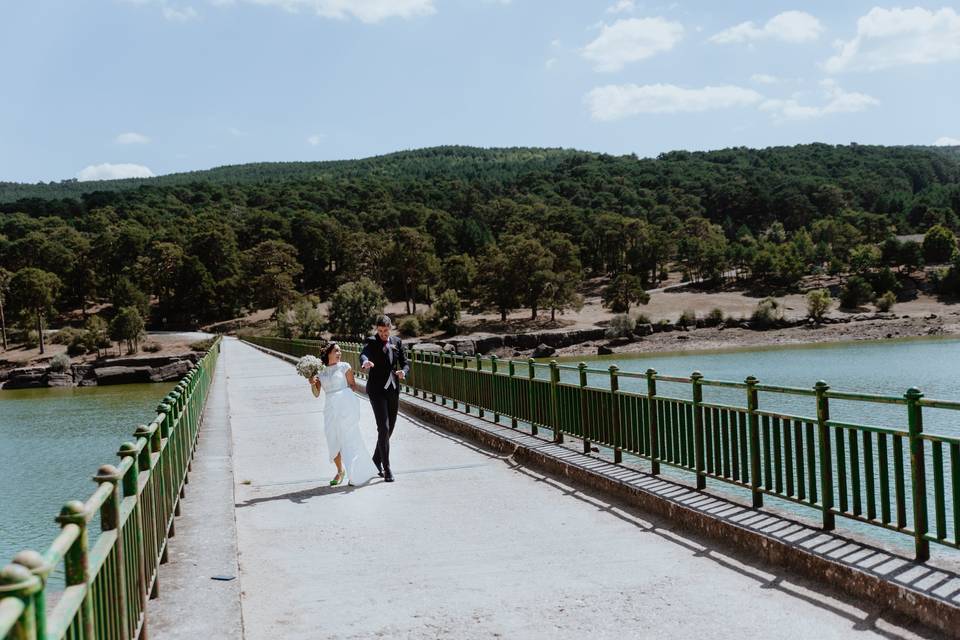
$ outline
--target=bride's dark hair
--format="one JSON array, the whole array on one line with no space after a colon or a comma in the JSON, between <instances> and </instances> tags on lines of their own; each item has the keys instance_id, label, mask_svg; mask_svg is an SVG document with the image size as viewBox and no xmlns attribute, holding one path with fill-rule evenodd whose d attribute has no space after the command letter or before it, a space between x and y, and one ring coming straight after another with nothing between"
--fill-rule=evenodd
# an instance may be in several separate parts
<instances>
[{"instance_id":1,"label":"bride's dark hair","mask_svg":"<svg viewBox=\"0 0 960 640\"><path fill-rule=\"evenodd\" d=\"M321 350L320 354L320 358L322 362L325 366L329 366L329 356L332 352L338 345L336 342L330 342Z\"/></svg>"}]
</instances>

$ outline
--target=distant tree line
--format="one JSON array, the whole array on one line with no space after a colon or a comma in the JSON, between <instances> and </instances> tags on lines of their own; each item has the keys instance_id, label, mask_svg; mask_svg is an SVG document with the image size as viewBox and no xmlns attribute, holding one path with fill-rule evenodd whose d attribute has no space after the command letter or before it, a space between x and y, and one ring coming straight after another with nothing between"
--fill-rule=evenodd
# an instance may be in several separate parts
<instances>
[{"instance_id":1,"label":"distant tree line","mask_svg":"<svg viewBox=\"0 0 960 640\"><path fill-rule=\"evenodd\" d=\"M75 308L84 316L108 302L115 311L133 308L150 327L185 327L235 316L248 309L274 307L288 311L304 293L328 300L340 286L366 278L389 299L405 301L410 314L442 297L451 310L453 299L505 315L519 309L554 315L581 306L580 286L586 278L604 277L610 283L603 296L610 309L626 310L645 301L645 290L660 284L669 265L679 265L688 279L710 288L731 280L774 288L792 288L803 275L820 271L875 280L894 270L911 271L926 262L948 264L940 279L947 292L960 277L949 265L954 258L960 211L960 155L929 148L813 145L756 150L740 148L711 152L672 152L651 160L554 149L481 149L445 146L357 161L244 165L147 180L0 186L0 249L0 318L41 333L46 317ZM895 234L927 233L923 243L897 241Z\"/></svg>"}]
</instances>

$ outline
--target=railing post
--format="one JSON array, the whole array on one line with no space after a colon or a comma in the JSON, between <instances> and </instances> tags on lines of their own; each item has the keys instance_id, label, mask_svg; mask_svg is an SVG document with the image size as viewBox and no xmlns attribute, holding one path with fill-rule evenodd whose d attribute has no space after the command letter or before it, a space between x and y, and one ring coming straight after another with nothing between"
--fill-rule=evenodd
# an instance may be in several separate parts
<instances>
[{"instance_id":1,"label":"railing post","mask_svg":"<svg viewBox=\"0 0 960 640\"><path fill-rule=\"evenodd\" d=\"M477 394L477 399L478 401L476 405L479 417L482 418L485 416L485 412L482 394L482 358L480 354L475 354L476 370L476 382L473 386Z\"/></svg>"},{"instance_id":2,"label":"railing post","mask_svg":"<svg viewBox=\"0 0 960 640\"><path fill-rule=\"evenodd\" d=\"M46 563L43 558L38 552L31 550L20 551L15 555L12 562L26 568L40 581L32 595L36 634L37 640L46 640L47 636L46 627L46 588L49 574L54 568Z\"/></svg>"},{"instance_id":3,"label":"railing post","mask_svg":"<svg viewBox=\"0 0 960 640\"><path fill-rule=\"evenodd\" d=\"M35 640L39 639L37 627L37 613L35 609L35 595L43 590L41 580L27 568L19 564L9 564L0 571L0 599L7 597L15 597L23 603L24 609L11 631L10 640Z\"/></svg>"},{"instance_id":4,"label":"railing post","mask_svg":"<svg viewBox=\"0 0 960 640\"><path fill-rule=\"evenodd\" d=\"M579 391L579 407L581 430L584 454L589 454L591 449L591 444L588 438L588 426L589 422L587 398L586 394L587 378L587 364L583 362L578 363Z\"/></svg>"},{"instance_id":5,"label":"railing post","mask_svg":"<svg viewBox=\"0 0 960 640\"><path fill-rule=\"evenodd\" d=\"M490 386L492 403L494 411L494 416L493 420L494 424L498 424L500 416L499 407L497 400L497 383L498 363L498 359L496 355L490 355L491 367L491 382Z\"/></svg>"},{"instance_id":6,"label":"railing post","mask_svg":"<svg viewBox=\"0 0 960 640\"><path fill-rule=\"evenodd\" d=\"M467 378L466 374L468 370L468 357L464 353L462 361L462 367L463 373L461 377L462 384L461 385L462 398L464 405L464 412L469 414L470 410L470 405L467 396Z\"/></svg>"},{"instance_id":7,"label":"railing post","mask_svg":"<svg viewBox=\"0 0 960 640\"><path fill-rule=\"evenodd\" d=\"M703 425L703 411L702 407L703 397L702 381L703 377L702 372L695 371L690 375L692 386L694 430L694 454L696 477L696 489L701 490L706 489Z\"/></svg>"},{"instance_id":8,"label":"railing post","mask_svg":"<svg viewBox=\"0 0 960 640\"><path fill-rule=\"evenodd\" d=\"M554 434L554 442L561 445L564 441L564 437L559 422L559 381L560 375L557 361L553 359L550 363L550 416L551 424Z\"/></svg>"},{"instance_id":9,"label":"railing post","mask_svg":"<svg viewBox=\"0 0 960 640\"><path fill-rule=\"evenodd\" d=\"M510 392L510 406L511 428L516 429L518 425L517 415L518 401L517 402L518 388L514 379L516 371L514 362L512 359L508 361L509 386Z\"/></svg>"},{"instance_id":10,"label":"railing post","mask_svg":"<svg viewBox=\"0 0 960 640\"><path fill-rule=\"evenodd\" d=\"M125 640L129 639L129 628L126 581L124 538L120 515L119 471L115 466L107 464L101 466L93 480L99 485L109 483L112 488L111 495L104 503L100 511L101 530L105 532L115 530L117 534L114 544L116 555L114 565L115 573L111 585L115 592L112 597L116 598L119 619L120 638Z\"/></svg>"},{"instance_id":11,"label":"railing post","mask_svg":"<svg viewBox=\"0 0 960 640\"><path fill-rule=\"evenodd\" d=\"M455 353L450 353L450 372L449 376L446 376L447 382L447 390L451 392L449 397L452 399L452 408L457 411L458 407L458 395L454 387L455 375L456 357Z\"/></svg>"},{"instance_id":12,"label":"railing post","mask_svg":"<svg viewBox=\"0 0 960 640\"><path fill-rule=\"evenodd\" d=\"M80 528L80 532L76 540L70 547L64 557L65 581L66 586L85 585L86 591L79 611L81 618L84 638L95 638L94 631L92 582L89 570L87 516L84 504L76 499L65 504L55 520L63 527L72 524Z\"/></svg>"},{"instance_id":13,"label":"railing post","mask_svg":"<svg viewBox=\"0 0 960 640\"><path fill-rule=\"evenodd\" d=\"M835 529L835 515L832 510L834 506L834 485L832 459L832 448L828 423L830 419L829 404L829 399L826 394L830 387L826 382L821 380L816 383L814 387L816 394L819 448L820 474L821 502L823 512L822 519L823 529L829 531Z\"/></svg>"},{"instance_id":14,"label":"railing post","mask_svg":"<svg viewBox=\"0 0 960 640\"><path fill-rule=\"evenodd\" d=\"M747 397L750 467L750 482L752 497L752 504L755 509L763 506L763 497L760 480L760 454L759 431L759 418L757 411L759 407L757 385L759 381L753 376L749 376L744 380L747 387Z\"/></svg>"},{"instance_id":15,"label":"railing post","mask_svg":"<svg viewBox=\"0 0 960 640\"><path fill-rule=\"evenodd\" d=\"M443 366L444 354L442 351L438 354L430 354L430 374L429 376L432 402L437 402L437 390L440 389L440 405L446 406L446 395L444 394L443 381L444 371ZM424 399L427 393L424 390Z\"/></svg>"},{"instance_id":16,"label":"railing post","mask_svg":"<svg viewBox=\"0 0 960 640\"><path fill-rule=\"evenodd\" d=\"M923 431L921 399L924 394L916 388L911 388L904 394L907 401L910 450L911 474L915 547L915 557L918 562L926 562L929 558L929 543L925 538L928 531L927 497L926 486L924 443L921 437Z\"/></svg>"},{"instance_id":17,"label":"railing post","mask_svg":"<svg viewBox=\"0 0 960 640\"><path fill-rule=\"evenodd\" d=\"M535 367L535 360L532 358L528 358L528 377L530 381L528 389L528 396L531 418L531 435L538 435L538 428L535 421L536 414L535 407L535 386L534 381L536 376Z\"/></svg>"},{"instance_id":18,"label":"railing post","mask_svg":"<svg viewBox=\"0 0 960 640\"><path fill-rule=\"evenodd\" d=\"M144 546L143 517L142 507L136 509L136 517L129 519L126 526L133 525L135 534L134 539L135 548L131 551L137 555L136 563L138 568L136 572L138 594L142 618L140 638L145 640L147 636L147 618L146 614L147 598L146 582L147 578L147 573ZM140 501L138 493L139 485L139 474L141 467L137 459L137 444L130 442L124 442L120 448L117 455L122 459L132 457L133 463L122 479L122 494L124 498L133 497Z\"/></svg>"},{"instance_id":19,"label":"railing post","mask_svg":"<svg viewBox=\"0 0 960 640\"><path fill-rule=\"evenodd\" d=\"M646 371L648 398L648 413L649 441L651 465L651 472L655 475L660 473L659 452L658 423L658 419L656 407L656 369L650 368Z\"/></svg>"},{"instance_id":20,"label":"railing post","mask_svg":"<svg viewBox=\"0 0 960 640\"><path fill-rule=\"evenodd\" d=\"M610 385L610 403L611 426L613 434L612 440L615 444L621 442L621 422L620 409L617 394L619 390L619 382L618 375L619 367L616 365L609 365ZM622 447L614 445L614 462L618 464L622 463Z\"/></svg>"}]
</instances>

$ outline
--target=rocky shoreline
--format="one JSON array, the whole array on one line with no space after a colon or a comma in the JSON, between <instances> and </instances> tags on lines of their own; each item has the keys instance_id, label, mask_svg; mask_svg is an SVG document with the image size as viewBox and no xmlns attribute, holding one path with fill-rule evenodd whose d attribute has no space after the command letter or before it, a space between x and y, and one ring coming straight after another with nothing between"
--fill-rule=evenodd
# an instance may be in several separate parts
<instances>
[{"instance_id":1,"label":"rocky shoreline","mask_svg":"<svg viewBox=\"0 0 960 640\"><path fill-rule=\"evenodd\" d=\"M827 317L820 322L798 317L777 319L766 326L759 326L748 320L726 320L715 324L700 318L693 324L663 322L637 325L632 335L608 339L605 328L559 332L472 336L420 341L412 345L413 349L431 352L457 353L463 355L496 355L500 357L532 357L536 358L610 355L620 353L660 352L781 346L864 340L878 340L960 335L960 310L945 315L929 314L922 316L898 315L894 313L866 313Z\"/></svg>"},{"instance_id":2,"label":"rocky shoreline","mask_svg":"<svg viewBox=\"0 0 960 640\"><path fill-rule=\"evenodd\" d=\"M181 379L204 354L197 352L189 352L172 356L148 356L102 359L90 362L72 364L64 371L54 371L48 366L29 366L0 371L0 388L7 390L58 387L83 387L156 382L171 382Z\"/></svg>"}]
</instances>

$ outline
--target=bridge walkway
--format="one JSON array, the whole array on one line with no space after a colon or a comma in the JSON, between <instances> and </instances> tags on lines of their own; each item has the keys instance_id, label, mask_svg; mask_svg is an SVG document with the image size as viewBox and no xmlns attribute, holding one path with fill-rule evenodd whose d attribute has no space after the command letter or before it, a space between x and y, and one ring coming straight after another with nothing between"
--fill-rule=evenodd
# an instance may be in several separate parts
<instances>
[{"instance_id":1,"label":"bridge walkway","mask_svg":"<svg viewBox=\"0 0 960 640\"><path fill-rule=\"evenodd\" d=\"M616 638L632 637L897 638L929 637L926 633L890 621L875 607L825 593L813 584L780 570L755 564L599 494L583 491L421 422L401 416L391 445L397 483L376 482L362 488L327 486L333 470L322 433L323 406L289 364L235 340L225 340L204 428L224 436L204 434L195 468L209 485L191 480L171 548L171 562L161 569L161 598L150 603L152 638L239 637L255 640L285 638ZM376 441L373 419L362 396L362 429L369 448ZM212 618L231 626L226 634L196 630ZM209 552L184 554L190 536L203 541ZM225 490L233 492L234 509L215 508ZM238 571L237 581L210 581L211 576Z\"/></svg>"}]
</instances>

